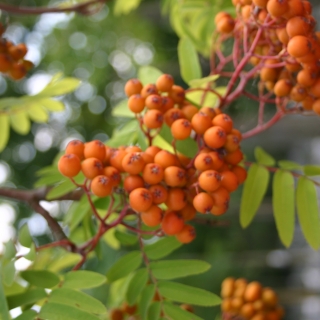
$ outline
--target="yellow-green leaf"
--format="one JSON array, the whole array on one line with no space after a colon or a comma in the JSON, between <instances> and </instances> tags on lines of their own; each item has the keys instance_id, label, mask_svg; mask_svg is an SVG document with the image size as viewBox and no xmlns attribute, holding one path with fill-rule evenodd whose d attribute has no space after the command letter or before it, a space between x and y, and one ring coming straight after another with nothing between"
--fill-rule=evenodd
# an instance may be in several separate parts
<instances>
[{"instance_id":1,"label":"yellow-green leaf","mask_svg":"<svg viewBox=\"0 0 320 320\"><path fill-rule=\"evenodd\" d=\"M142 0L116 0L114 6L114 13L116 16L124 14L127 14L136 9L139 5L141 1Z\"/></svg>"},{"instance_id":2,"label":"yellow-green leaf","mask_svg":"<svg viewBox=\"0 0 320 320\"><path fill-rule=\"evenodd\" d=\"M258 147L260 146L256 147L254 151L255 157L258 163L264 165L269 166L273 166L275 163L276 162L274 158L264 150L260 147Z\"/></svg>"},{"instance_id":3,"label":"yellow-green leaf","mask_svg":"<svg viewBox=\"0 0 320 320\"><path fill-rule=\"evenodd\" d=\"M294 179L291 173L287 171L282 170L278 170L275 174L273 180L273 208L276 225L278 232L280 238L283 244L287 247L291 245L293 238L294 233L295 217L294 204L295 206L294 191L295 187L294 183Z\"/></svg>"},{"instance_id":4,"label":"yellow-green leaf","mask_svg":"<svg viewBox=\"0 0 320 320\"><path fill-rule=\"evenodd\" d=\"M202 79L194 79L190 81L189 82L189 86L193 88L200 87L204 86L202 85L206 85L210 82L213 82L217 80L219 77L219 75L211 75L211 76L200 78Z\"/></svg>"},{"instance_id":5,"label":"yellow-green leaf","mask_svg":"<svg viewBox=\"0 0 320 320\"><path fill-rule=\"evenodd\" d=\"M80 80L79 80L75 78L68 77L52 82L49 83L41 92L36 95L40 97L47 96L57 96L66 94L71 92L75 90L80 84Z\"/></svg>"},{"instance_id":6,"label":"yellow-green leaf","mask_svg":"<svg viewBox=\"0 0 320 320\"><path fill-rule=\"evenodd\" d=\"M9 118L8 114L4 113L0 113L0 153L5 147L9 139L10 129Z\"/></svg>"},{"instance_id":7,"label":"yellow-green leaf","mask_svg":"<svg viewBox=\"0 0 320 320\"><path fill-rule=\"evenodd\" d=\"M64 104L60 101L49 98L44 98L46 99L41 99L40 98L39 103L48 110L51 111L63 111L65 108Z\"/></svg>"},{"instance_id":8,"label":"yellow-green leaf","mask_svg":"<svg viewBox=\"0 0 320 320\"><path fill-rule=\"evenodd\" d=\"M320 243L320 226L318 206L318 202L316 189L314 183L305 177L300 177L298 180L296 195L297 210L301 228L305 238L311 247L315 250L319 249Z\"/></svg>"},{"instance_id":9,"label":"yellow-green leaf","mask_svg":"<svg viewBox=\"0 0 320 320\"><path fill-rule=\"evenodd\" d=\"M41 106L43 105L36 103L38 104L34 104L30 105L27 109L27 112L31 120L41 123L49 121L48 120L48 114L46 110Z\"/></svg>"},{"instance_id":10,"label":"yellow-green leaf","mask_svg":"<svg viewBox=\"0 0 320 320\"><path fill-rule=\"evenodd\" d=\"M139 79L142 83L143 84L155 83L158 78L163 74L160 70L154 67L150 66L144 66L138 69L138 77Z\"/></svg>"},{"instance_id":11,"label":"yellow-green leaf","mask_svg":"<svg viewBox=\"0 0 320 320\"><path fill-rule=\"evenodd\" d=\"M26 135L30 130L30 121L27 112L23 110L20 110L10 113L10 120L12 128L18 133L24 135Z\"/></svg>"}]
</instances>

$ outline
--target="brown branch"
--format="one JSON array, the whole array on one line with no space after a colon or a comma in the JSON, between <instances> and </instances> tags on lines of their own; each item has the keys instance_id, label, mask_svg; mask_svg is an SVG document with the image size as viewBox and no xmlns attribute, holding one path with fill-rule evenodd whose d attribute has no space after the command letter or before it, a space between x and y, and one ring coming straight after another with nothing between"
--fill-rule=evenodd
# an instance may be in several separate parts
<instances>
[{"instance_id":1,"label":"brown branch","mask_svg":"<svg viewBox=\"0 0 320 320\"><path fill-rule=\"evenodd\" d=\"M46 13L61 13L66 12L64 13L73 12L78 13L84 15L91 15L96 13L102 9L103 5L109 0L90 0L86 2L65 7L34 7L16 6L4 3L0 3L0 9L7 12L12 14L27 15L36 15Z\"/></svg>"}]
</instances>

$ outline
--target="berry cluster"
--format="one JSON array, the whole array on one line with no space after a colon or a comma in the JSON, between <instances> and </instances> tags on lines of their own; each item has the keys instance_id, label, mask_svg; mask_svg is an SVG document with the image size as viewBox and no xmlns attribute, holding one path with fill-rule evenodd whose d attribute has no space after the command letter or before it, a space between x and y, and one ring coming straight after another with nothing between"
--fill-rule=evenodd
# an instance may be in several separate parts
<instances>
[{"instance_id":1,"label":"berry cluster","mask_svg":"<svg viewBox=\"0 0 320 320\"><path fill-rule=\"evenodd\" d=\"M82 171L92 193L99 197L104 197L117 193L122 193L125 204L129 205L131 213L138 214L145 225L151 227L161 226L162 231L167 235L175 235L180 242L187 243L195 238L195 228L185 222L194 219L196 213L220 215L227 211L231 192L235 191L246 178L246 170L237 164L244 158L239 146L241 139L241 133L233 127L232 119L218 110L208 107L198 108L185 101L185 90L179 86L174 85L172 77L166 74L159 77L155 85L151 84L143 86L138 79L129 80L124 89L129 97L128 106L136 115L141 129L149 140L150 146L143 150L137 146L111 148L96 140L86 143L76 140L71 141L66 148L65 155L60 158L58 165L60 172L65 176L72 178ZM168 125L171 129L173 148L177 140L192 139L197 141L198 149L193 158L189 158L176 151L173 153L151 144L163 125Z\"/></svg>"},{"instance_id":2,"label":"berry cluster","mask_svg":"<svg viewBox=\"0 0 320 320\"><path fill-rule=\"evenodd\" d=\"M8 75L15 80L19 80L23 78L26 74L33 66L32 62L24 59L27 52L26 44L22 43L15 45L10 41L2 37L5 30L2 24L0 24L0 72L4 73Z\"/></svg>"},{"instance_id":3,"label":"berry cluster","mask_svg":"<svg viewBox=\"0 0 320 320\"><path fill-rule=\"evenodd\" d=\"M246 279L241 278L237 279L231 278L226 278L222 283L221 294L223 301L221 307L223 314L223 319L256 320L280 320L284 317L284 312L282 308L278 303L278 298L275 292L270 288L266 287L264 288L260 283L255 281L248 283Z\"/></svg>"},{"instance_id":4,"label":"berry cluster","mask_svg":"<svg viewBox=\"0 0 320 320\"><path fill-rule=\"evenodd\" d=\"M252 74L260 76L260 80L266 90L273 93L277 98L278 105L286 105L288 101L294 101L296 106L304 110L311 110L320 115L320 37L320 33L315 31L316 21L312 14L311 2L304 0L233 0L237 13L236 18L232 18L229 13L221 12L216 15L215 20L217 30L220 34L220 40L224 41L229 38L233 38L237 43L242 56L248 56L247 62L254 66Z\"/></svg>"}]
</instances>

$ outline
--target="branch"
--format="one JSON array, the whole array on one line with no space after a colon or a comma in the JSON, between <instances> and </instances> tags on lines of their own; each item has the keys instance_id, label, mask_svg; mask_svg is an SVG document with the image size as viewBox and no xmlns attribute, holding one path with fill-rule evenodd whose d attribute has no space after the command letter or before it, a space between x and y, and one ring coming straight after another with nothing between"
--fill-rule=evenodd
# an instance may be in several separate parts
<instances>
[{"instance_id":1,"label":"branch","mask_svg":"<svg viewBox=\"0 0 320 320\"><path fill-rule=\"evenodd\" d=\"M54 13L73 12L78 13L84 15L91 15L100 11L102 7L108 0L90 0L86 2L65 7L40 7L36 8L21 6L16 6L8 4L0 3L0 9L9 13L23 15L36 15L46 13Z\"/></svg>"}]
</instances>

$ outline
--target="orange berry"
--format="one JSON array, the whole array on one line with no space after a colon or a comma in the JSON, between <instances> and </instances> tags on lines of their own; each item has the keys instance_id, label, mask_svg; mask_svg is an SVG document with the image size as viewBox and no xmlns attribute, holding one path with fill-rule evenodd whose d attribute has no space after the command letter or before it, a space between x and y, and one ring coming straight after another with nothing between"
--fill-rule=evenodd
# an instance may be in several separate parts
<instances>
[{"instance_id":1,"label":"orange berry","mask_svg":"<svg viewBox=\"0 0 320 320\"><path fill-rule=\"evenodd\" d=\"M238 183L241 184L246 180L247 175L247 171L243 167L239 166L234 166L231 171L235 174L238 180Z\"/></svg>"},{"instance_id":2,"label":"orange berry","mask_svg":"<svg viewBox=\"0 0 320 320\"><path fill-rule=\"evenodd\" d=\"M312 21L306 17L304 16L294 16L287 21L286 25L286 29L287 33L290 38L297 35L302 35L307 36L311 32L313 28Z\"/></svg>"},{"instance_id":3,"label":"orange berry","mask_svg":"<svg viewBox=\"0 0 320 320\"><path fill-rule=\"evenodd\" d=\"M178 165L178 161L177 157L173 154L165 150L161 150L156 154L154 158L154 162L160 165L164 169L170 166L174 166Z\"/></svg>"},{"instance_id":4,"label":"orange berry","mask_svg":"<svg viewBox=\"0 0 320 320\"><path fill-rule=\"evenodd\" d=\"M219 216L223 214L227 211L228 207L227 205L223 205L217 206L219 205L215 205L211 208L210 213L216 216Z\"/></svg>"},{"instance_id":5,"label":"orange berry","mask_svg":"<svg viewBox=\"0 0 320 320\"><path fill-rule=\"evenodd\" d=\"M149 209L143 212L141 212L141 218L144 224L150 227L154 227L159 225L161 223L163 216L163 210L156 205L152 205Z\"/></svg>"},{"instance_id":6,"label":"orange berry","mask_svg":"<svg viewBox=\"0 0 320 320\"><path fill-rule=\"evenodd\" d=\"M121 176L119 171L115 168L111 166L106 166L108 167L104 167L103 171L104 175L108 177L109 178L112 185L113 186L118 186L120 184L121 180Z\"/></svg>"},{"instance_id":7,"label":"orange berry","mask_svg":"<svg viewBox=\"0 0 320 320\"><path fill-rule=\"evenodd\" d=\"M190 121L191 121L193 116L199 111L198 108L193 105L186 105L184 106L183 106L181 110L184 115L184 117Z\"/></svg>"},{"instance_id":8,"label":"orange berry","mask_svg":"<svg viewBox=\"0 0 320 320\"><path fill-rule=\"evenodd\" d=\"M198 112L193 116L191 121L192 127L193 129L196 133L201 135L205 133L205 131L209 129L212 125L212 121L210 117L205 113L201 112Z\"/></svg>"},{"instance_id":9,"label":"orange berry","mask_svg":"<svg viewBox=\"0 0 320 320\"><path fill-rule=\"evenodd\" d=\"M184 118L184 115L180 109L172 108L165 112L164 116L164 120L166 124L170 127L175 121L179 119Z\"/></svg>"},{"instance_id":10,"label":"orange berry","mask_svg":"<svg viewBox=\"0 0 320 320\"><path fill-rule=\"evenodd\" d=\"M219 110L211 107L203 107L199 109L199 112L207 114L210 118L212 120L217 114L217 110Z\"/></svg>"},{"instance_id":11,"label":"orange berry","mask_svg":"<svg viewBox=\"0 0 320 320\"><path fill-rule=\"evenodd\" d=\"M8 50L9 55L15 60L17 61L23 58L26 54L28 50L27 49L26 45L23 43L21 43L14 46L11 46Z\"/></svg>"},{"instance_id":12,"label":"orange berry","mask_svg":"<svg viewBox=\"0 0 320 320\"><path fill-rule=\"evenodd\" d=\"M217 22L216 27L217 31L220 33L225 33L227 34L232 32L234 28L235 24L235 23L234 19L230 16L224 16Z\"/></svg>"},{"instance_id":13,"label":"orange berry","mask_svg":"<svg viewBox=\"0 0 320 320\"><path fill-rule=\"evenodd\" d=\"M74 154L65 154L67 155L63 155L59 160L58 164L58 168L61 174L67 177L73 177L77 175L80 172L81 168L81 164L80 160L78 156Z\"/></svg>"},{"instance_id":14,"label":"orange berry","mask_svg":"<svg viewBox=\"0 0 320 320\"><path fill-rule=\"evenodd\" d=\"M93 179L91 183L91 190L96 196L101 197L105 197L111 194L113 185L112 184L111 179L104 175L100 175L93 178Z\"/></svg>"},{"instance_id":15,"label":"orange berry","mask_svg":"<svg viewBox=\"0 0 320 320\"><path fill-rule=\"evenodd\" d=\"M231 277L227 277L229 278L224 279L221 285L221 297L223 298L227 298L232 296L234 291L235 287L234 288L235 279Z\"/></svg>"},{"instance_id":16,"label":"orange berry","mask_svg":"<svg viewBox=\"0 0 320 320\"><path fill-rule=\"evenodd\" d=\"M225 188L223 187L219 187L218 189L211 193L211 197L213 198L214 202L215 205L220 206L228 206L230 199L230 195L229 191Z\"/></svg>"},{"instance_id":17,"label":"orange berry","mask_svg":"<svg viewBox=\"0 0 320 320\"><path fill-rule=\"evenodd\" d=\"M318 98L320 98L320 78L318 79L317 79L313 85L309 88L309 93L315 97Z\"/></svg>"},{"instance_id":18,"label":"orange berry","mask_svg":"<svg viewBox=\"0 0 320 320\"><path fill-rule=\"evenodd\" d=\"M316 114L320 115L320 99L317 99L317 101L316 99L312 105L312 109Z\"/></svg>"},{"instance_id":19,"label":"orange berry","mask_svg":"<svg viewBox=\"0 0 320 320\"><path fill-rule=\"evenodd\" d=\"M240 314L247 319L251 319L255 313L256 312L252 304L253 303L246 303L241 307L240 312Z\"/></svg>"},{"instance_id":20,"label":"orange berry","mask_svg":"<svg viewBox=\"0 0 320 320\"><path fill-rule=\"evenodd\" d=\"M224 129L222 127L218 126L214 126L206 130L203 137L206 144L208 146L211 148L216 148L214 149L220 148L225 144L226 140L226 133Z\"/></svg>"},{"instance_id":21,"label":"orange berry","mask_svg":"<svg viewBox=\"0 0 320 320\"><path fill-rule=\"evenodd\" d=\"M282 44L287 45L289 41L289 37L288 35L285 27L281 28L277 28L276 31L277 36L279 40Z\"/></svg>"},{"instance_id":22,"label":"orange berry","mask_svg":"<svg viewBox=\"0 0 320 320\"><path fill-rule=\"evenodd\" d=\"M304 9L303 2L300 0L287 0L288 4L288 9L283 15L283 16L285 19L289 19L292 17L299 16L303 16L304 14Z\"/></svg>"},{"instance_id":23,"label":"orange berry","mask_svg":"<svg viewBox=\"0 0 320 320\"><path fill-rule=\"evenodd\" d=\"M103 162L105 159L106 155L106 151L105 146L101 141L97 140L93 140L84 144L84 157L87 158L96 158Z\"/></svg>"},{"instance_id":24,"label":"orange berry","mask_svg":"<svg viewBox=\"0 0 320 320\"><path fill-rule=\"evenodd\" d=\"M160 95L156 94L150 94L145 100L145 104L148 109L155 109L160 110L162 107L162 97Z\"/></svg>"},{"instance_id":25,"label":"orange berry","mask_svg":"<svg viewBox=\"0 0 320 320\"><path fill-rule=\"evenodd\" d=\"M291 99L298 102L302 101L307 96L307 92L306 88L298 84L291 89L290 94L290 99Z\"/></svg>"},{"instance_id":26,"label":"orange berry","mask_svg":"<svg viewBox=\"0 0 320 320\"><path fill-rule=\"evenodd\" d=\"M118 149L114 148L116 149L111 149L111 153L109 163L110 161L110 165L114 167L120 171L121 172L123 172L124 171L122 165L122 161L124 157L127 153L124 149L120 149L119 147Z\"/></svg>"},{"instance_id":27,"label":"orange berry","mask_svg":"<svg viewBox=\"0 0 320 320\"><path fill-rule=\"evenodd\" d=\"M267 6L267 4L269 0L252 0L252 3L257 6L261 8L264 8L264 10Z\"/></svg>"},{"instance_id":28,"label":"orange berry","mask_svg":"<svg viewBox=\"0 0 320 320\"><path fill-rule=\"evenodd\" d=\"M302 57L310 53L312 48L311 42L310 41L306 36L298 35L291 38L288 43L287 48L288 53L293 57L297 58L298 57Z\"/></svg>"},{"instance_id":29,"label":"orange berry","mask_svg":"<svg viewBox=\"0 0 320 320\"><path fill-rule=\"evenodd\" d=\"M213 199L208 193L204 192L200 192L194 197L193 201L193 205L197 211L198 212L204 214L205 214L209 213L214 204L214 200Z\"/></svg>"},{"instance_id":30,"label":"orange berry","mask_svg":"<svg viewBox=\"0 0 320 320\"><path fill-rule=\"evenodd\" d=\"M293 86L290 80L286 79L279 79L275 84L273 90L274 94L279 97L284 97L289 95L291 91Z\"/></svg>"},{"instance_id":31,"label":"orange berry","mask_svg":"<svg viewBox=\"0 0 320 320\"><path fill-rule=\"evenodd\" d=\"M130 96L128 100L128 108L134 113L139 113L143 111L145 107L145 99L139 94L134 94Z\"/></svg>"},{"instance_id":32,"label":"orange berry","mask_svg":"<svg viewBox=\"0 0 320 320\"><path fill-rule=\"evenodd\" d=\"M95 158L88 158L84 160L83 160L81 164L81 169L86 178L91 179L92 179L97 176L103 174L103 165L101 161L99 159Z\"/></svg>"},{"instance_id":33,"label":"orange berry","mask_svg":"<svg viewBox=\"0 0 320 320\"><path fill-rule=\"evenodd\" d=\"M261 298L262 292L262 286L259 282L255 281L253 281L248 284L244 293L244 299L249 302L252 302L257 300Z\"/></svg>"},{"instance_id":34,"label":"orange berry","mask_svg":"<svg viewBox=\"0 0 320 320\"><path fill-rule=\"evenodd\" d=\"M231 131L233 127L233 122L231 118L226 114L222 114L224 113L218 115L213 118L212 123L215 126L219 126L224 129L227 134L229 134Z\"/></svg>"},{"instance_id":35,"label":"orange berry","mask_svg":"<svg viewBox=\"0 0 320 320\"><path fill-rule=\"evenodd\" d=\"M230 153L236 151L239 147L239 143L240 143L239 139L236 135L230 134L228 134L226 138L226 142L224 146L225 150Z\"/></svg>"},{"instance_id":36,"label":"orange berry","mask_svg":"<svg viewBox=\"0 0 320 320\"><path fill-rule=\"evenodd\" d=\"M122 167L124 171L130 174L136 174L141 173L145 165L145 163L141 155L142 154L138 152L134 152L132 153L130 152L123 157L122 162Z\"/></svg>"},{"instance_id":37,"label":"orange berry","mask_svg":"<svg viewBox=\"0 0 320 320\"><path fill-rule=\"evenodd\" d=\"M278 303L278 298L276 294L272 289L267 287L268 288L264 288L262 292L262 300L266 306L270 307L271 308L276 307L276 306Z\"/></svg>"},{"instance_id":38,"label":"orange berry","mask_svg":"<svg viewBox=\"0 0 320 320\"><path fill-rule=\"evenodd\" d=\"M186 119L179 119L175 121L174 121L171 126L171 133L174 139L178 140L182 140L186 139L190 136L192 128L191 123Z\"/></svg>"},{"instance_id":39,"label":"orange berry","mask_svg":"<svg viewBox=\"0 0 320 320\"><path fill-rule=\"evenodd\" d=\"M141 91L143 87L141 82L137 79L129 79L125 85L124 90L127 96L129 97L135 94L140 94Z\"/></svg>"},{"instance_id":40,"label":"orange berry","mask_svg":"<svg viewBox=\"0 0 320 320\"><path fill-rule=\"evenodd\" d=\"M155 204L159 204L164 203L167 199L168 195L168 191L167 190L163 185L157 184L156 185L152 185L149 189L150 193L151 192L154 205Z\"/></svg>"},{"instance_id":41,"label":"orange berry","mask_svg":"<svg viewBox=\"0 0 320 320\"><path fill-rule=\"evenodd\" d=\"M5 73L9 71L12 65L12 60L10 56L4 53L0 53L0 72L1 72Z\"/></svg>"},{"instance_id":42,"label":"orange berry","mask_svg":"<svg viewBox=\"0 0 320 320\"><path fill-rule=\"evenodd\" d=\"M170 188L168 191L167 199L166 199L165 203L169 210L179 211L181 210L186 206L187 202L187 197L185 193L182 189L178 188Z\"/></svg>"},{"instance_id":43,"label":"orange berry","mask_svg":"<svg viewBox=\"0 0 320 320\"><path fill-rule=\"evenodd\" d=\"M16 80L20 80L21 79L25 76L27 72L23 63L21 62L13 62L11 66L11 68L8 72L8 73L12 79Z\"/></svg>"},{"instance_id":44,"label":"orange berry","mask_svg":"<svg viewBox=\"0 0 320 320\"><path fill-rule=\"evenodd\" d=\"M65 154L74 154L78 156L81 161L84 157L84 144L82 141L78 140L73 140L68 143L68 144L65 151Z\"/></svg>"},{"instance_id":45,"label":"orange berry","mask_svg":"<svg viewBox=\"0 0 320 320\"><path fill-rule=\"evenodd\" d=\"M170 166L164 169L164 180L167 185L171 187L182 187L186 185L187 181L187 175L185 170L184 169L177 166Z\"/></svg>"},{"instance_id":46,"label":"orange berry","mask_svg":"<svg viewBox=\"0 0 320 320\"><path fill-rule=\"evenodd\" d=\"M149 146L145 151L145 153L149 154L154 158L157 153L162 150L162 149L156 146Z\"/></svg>"},{"instance_id":47,"label":"orange berry","mask_svg":"<svg viewBox=\"0 0 320 320\"><path fill-rule=\"evenodd\" d=\"M129 175L124 179L123 186L125 190L125 191L129 193L135 189L144 187L144 181L142 177L138 175Z\"/></svg>"},{"instance_id":48,"label":"orange berry","mask_svg":"<svg viewBox=\"0 0 320 320\"><path fill-rule=\"evenodd\" d=\"M231 192L235 191L238 187L238 179L236 175L231 171L224 171L220 173L221 175L221 186L228 190L230 192Z\"/></svg>"},{"instance_id":49,"label":"orange berry","mask_svg":"<svg viewBox=\"0 0 320 320\"><path fill-rule=\"evenodd\" d=\"M203 171L211 169L213 169L213 159L209 153L201 153L197 155L194 161L194 165L197 170Z\"/></svg>"},{"instance_id":50,"label":"orange berry","mask_svg":"<svg viewBox=\"0 0 320 320\"><path fill-rule=\"evenodd\" d=\"M170 92L172 88L173 84L174 86L174 81L173 77L169 74L163 74L157 79L156 84L157 89L162 92Z\"/></svg>"},{"instance_id":51,"label":"orange berry","mask_svg":"<svg viewBox=\"0 0 320 320\"><path fill-rule=\"evenodd\" d=\"M173 99L169 97L165 96L163 96L162 99L162 104L161 111L164 113L170 109L174 108L175 103Z\"/></svg>"},{"instance_id":52,"label":"orange berry","mask_svg":"<svg viewBox=\"0 0 320 320\"><path fill-rule=\"evenodd\" d=\"M239 149L237 149L237 150L231 153L227 154L224 158L224 159L227 163L232 165L236 165L240 162L241 162L243 158L243 154L241 150Z\"/></svg>"},{"instance_id":53,"label":"orange berry","mask_svg":"<svg viewBox=\"0 0 320 320\"><path fill-rule=\"evenodd\" d=\"M306 69L302 69L297 75L297 82L301 85L305 87L308 87L313 85L318 78L319 72L318 70Z\"/></svg>"},{"instance_id":54,"label":"orange berry","mask_svg":"<svg viewBox=\"0 0 320 320\"><path fill-rule=\"evenodd\" d=\"M168 211L164 216L161 223L161 227L164 232L168 235L175 235L182 231L182 230L184 227L185 226L184 221L181 215L174 211Z\"/></svg>"},{"instance_id":55,"label":"orange berry","mask_svg":"<svg viewBox=\"0 0 320 320\"><path fill-rule=\"evenodd\" d=\"M142 97L146 99L149 96L154 94L158 94L158 91L155 85L153 84L148 84L144 86L142 87L144 88L142 88L140 93Z\"/></svg>"},{"instance_id":56,"label":"orange berry","mask_svg":"<svg viewBox=\"0 0 320 320\"><path fill-rule=\"evenodd\" d=\"M153 201L151 192L148 190L144 188L137 188L133 190L132 190L130 194L129 195L129 202L132 209L138 212L144 212L148 210L152 205L152 201Z\"/></svg>"},{"instance_id":57,"label":"orange berry","mask_svg":"<svg viewBox=\"0 0 320 320\"><path fill-rule=\"evenodd\" d=\"M177 85L173 85L171 89L168 94L173 100L176 103L180 104L184 101L185 95L185 91L182 87Z\"/></svg>"},{"instance_id":58,"label":"orange berry","mask_svg":"<svg viewBox=\"0 0 320 320\"><path fill-rule=\"evenodd\" d=\"M269 0L267 4L267 11L274 17L280 17L284 15L289 8L288 1L286 0Z\"/></svg>"},{"instance_id":59,"label":"orange berry","mask_svg":"<svg viewBox=\"0 0 320 320\"><path fill-rule=\"evenodd\" d=\"M163 115L160 110L155 109L151 109L153 110L148 110L145 114L143 118L143 122L145 126L149 129L154 129L159 128L162 126L164 119Z\"/></svg>"},{"instance_id":60,"label":"orange berry","mask_svg":"<svg viewBox=\"0 0 320 320\"><path fill-rule=\"evenodd\" d=\"M149 184L157 184L161 182L164 177L164 171L162 167L158 164L154 163L148 163L144 168L142 176L145 182Z\"/></svg>"},{"instance_id":61,"label":"orange berry","mask_svg":"<svg viewBox=\"0 0 320 320\"><path fill-rule=\"evenodd\" d=\"M218 152L214 151L210 151L209 154L213 160L213 165L211 169L216 170L220 170L223 165L225 164L222 155Z\"/></svg>"},{"instance_id":62,"label":"orange berry","mask_svg":"<svg viewBox=\"0 0 320 320\"><path fill-rule=\"evenodd\" d=\"M191 220L195 217L196 213L196 208L195 210L194 206L189 203L187 203L185 207L178 211L182 216L185 221L187 221Z\"/></svg>"},{"instance_id":63,"label":"orange berry","mask_svg":"<svg viewBox=\"0 0 320 320\"><path fill-rule=\"evenodd\" d=\"M200 174L198 178L199 186L204 190L210 192L212 192L218 189L220 185L221 181L221 176L218 171L212 170L206 170Z\"/></svg>"},{"instance_id":64,"label":"orange berry","mask_svg":"<svg viewBox=\"0 0 320 320\"><path fill-rule=\"evenodd\" d=\"M194 240L194 239L196 236L195 228L193 226L189 225L184 225L184 226L181 231L176 234L175 235L178 241L185 244L189 243Z\"/></svg>"}]
</instances>

